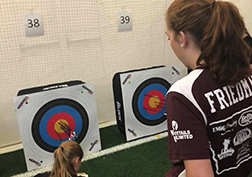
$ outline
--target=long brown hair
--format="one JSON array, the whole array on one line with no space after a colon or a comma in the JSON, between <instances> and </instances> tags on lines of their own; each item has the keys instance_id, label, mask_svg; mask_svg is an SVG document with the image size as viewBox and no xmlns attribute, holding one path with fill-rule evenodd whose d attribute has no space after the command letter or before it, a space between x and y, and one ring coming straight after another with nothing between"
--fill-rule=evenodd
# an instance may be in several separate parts
<instances>
[{"instance_id":1,"label":"long brown hair","mask_svg":"<svg viewBox=\"0 0 252 177\"><path fill-rule=\"evenodd\" d=\"M196 63L198 67L205 68L209 68L214 79L218 82L224 85L231 85L235 84L244 77L248 76L249 70L249 62L251 54L251 49L245 42L242 37L246 29L243 19L235 5L229 2L208 0L175 0L168 9L166 15L167 27L171 29L177 34L181 31L190 33L194 38L195 44L201 49L201 53Z\"/></svg>"},{"instance_id":2,"label":"long brown hair","mask_svg":"<svg viewBox=\"0 0 252 177\"><path fill-rule=\"evenodd\" d=\"M70 175L74 175L77 173L74 168L72 160L73 160L73 158L77 157L81 160L83 156L83 152L82 149L78 143L74 141L69 140L69 141L62 142L58 148L54 151L54 161L53 168L51 172L50 177L69 177Z\"/></svg>"}]
</instances>

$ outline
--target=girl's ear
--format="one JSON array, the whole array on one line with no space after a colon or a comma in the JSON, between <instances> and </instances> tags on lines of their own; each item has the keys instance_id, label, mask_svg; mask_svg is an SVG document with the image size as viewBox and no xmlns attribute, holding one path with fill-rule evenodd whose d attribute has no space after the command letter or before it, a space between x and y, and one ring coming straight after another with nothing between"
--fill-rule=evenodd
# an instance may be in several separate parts
<instances>
[{"instance_id":1,"label":"girl's ear","mask_svg":"<svg viewBox=\"0 0 252 177\"><path fill-rule=\"evenodd\" d=\"M76 164L78 164L80 160L80 157L77 157L76 160Z\"/></svg>"},{"instance_id":2,"label":"girl's ear","mask_svg":"<svg viewBox=\"0 0 252 177\"><path fill-rule=\"evenodd\" d=\"M75 157L73 160L73 164L74 166L78 165L80 158L81 157Z\"/></svg>"},{"instance_id":3,"label":"girl's ear","mask_svg":"<svg viewBox=\"0 0 252 177\"><path fill-rule=\"evenodd\" d=\"M180 31L179 34L179 40L180 44L182 47L186 45L188 41L187 42L187 38L184 32L182 31Z\"/></svg>"}]
</instances>

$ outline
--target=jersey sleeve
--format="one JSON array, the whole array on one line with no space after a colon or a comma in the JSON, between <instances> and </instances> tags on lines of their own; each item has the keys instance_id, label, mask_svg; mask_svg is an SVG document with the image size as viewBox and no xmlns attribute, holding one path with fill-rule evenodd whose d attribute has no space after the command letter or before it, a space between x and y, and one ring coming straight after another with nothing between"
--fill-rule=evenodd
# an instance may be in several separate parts
<instances>
[{"instance_id":1,"label":"jersey sleeve","mask_svg":"<svg viewBox=\"0 0 252 177\"><path fill-rule=\"evenodd\" d=\"M205 127L205 123L200 112L186 97L179 93L175 92L169 92L166 97L167 122L168 126L169 155L171 159L185 160L196 159L210 159L209 143L208 141L207 132Z\"/></svg>"}]
</instances>

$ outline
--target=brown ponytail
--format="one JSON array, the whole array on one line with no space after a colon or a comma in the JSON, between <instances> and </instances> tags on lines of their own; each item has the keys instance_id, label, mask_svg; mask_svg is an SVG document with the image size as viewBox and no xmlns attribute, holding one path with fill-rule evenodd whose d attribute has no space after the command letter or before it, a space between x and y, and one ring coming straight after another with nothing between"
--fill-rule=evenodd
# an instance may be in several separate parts
<instances>
[{"instance_id":1,"label":"brown ponytail","mask_svg":"<svg viewBox=\"0 0 252 177\"><path fill-rule=\"evenodd\" d=\"M201 49L202 53L197 61L197 65L204 67L209 67L214 79L221 83L225 85L231 85L235 84L244 77L248 75L249 65L249 61L251 53L251 50L242 37L246 30L245 25L241 16L236 6L230 2L216 1L212 7L212 17L204 31L204 36L201 43ZM201 65L202 61L206 62Z\"/></svg>"},{"instance_id":2,"label":"brown ponytail","mask_svg":"<svg viewBox=\"0 0 252 177\"><path fill-rule=\"evenodd\" d=\"M245 42L242 37L246 29L242 18L236 6L231 3L222 1L204 0L175 0L169 7L166 15L166 19L168 27L177 33L181 31L188 32L194 37L194 42L201 50L201 54L196 63L198 67L205 68L209 68L214 79L221 84L226 85L233 85L243 78L248 75L249 69L249 61L251 54L251 49Z\"/></svg>"}]
</instances>

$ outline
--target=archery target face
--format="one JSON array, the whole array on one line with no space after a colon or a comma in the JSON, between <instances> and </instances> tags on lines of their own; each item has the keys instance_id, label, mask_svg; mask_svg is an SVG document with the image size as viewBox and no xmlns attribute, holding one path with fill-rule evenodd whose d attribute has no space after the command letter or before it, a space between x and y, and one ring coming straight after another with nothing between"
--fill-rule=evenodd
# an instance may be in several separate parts
<instances>
[{"instance_id":1,"label":"archery target face","mask_svg":"<svg viewBox=\"0 0 252 177\"><path fill-rule=\"evenodd\" d=\"M154 126L159 124L165 121L166 119L165 114L164 116L165 110L165 96L169 87L171 86L167 81L161 78L150 78L152 79L148 79L139 85L136 90L133 96L132 102L132 106L135 117L142 123L146 125L152 125Z\"/></svg>"},{"instance_id":2,"label":"archery target face","mask_svg":"<svg viewBox=\"0 0 252 177\"><path fill-rule=\"evenodd\" d=\"M120 75L122 92L123 101L125 118L125 127L126 137L127 141L150 135L165 131L167 130L166 117L165 97L168 90L173 83L181 77L173 69L166 67L161 67L159 68L155 68L144 70L137 71L129 73L124 73Z\"/></svg>"},{"instance_id":3,"label":"archery target face","mask_svg":"<svg viewBox=\"0 0 252 177\"><path fill-rule=\"evenodd\" d=\"M75 139L81 146L85 154L95 152L101 149L99 130L98 125L96 105L95 101L94 94L87 91L84 87L93 90L93 84L81 84L58 89L57 89L18 96L14 98L17 117L21 135L28 171L50 165L53 163L53 151L59 146L61 142L68 140L72 132L76 132L77 136Z\"/></svg>"},{"instance_id":4,"label":"archery target face","mask_svg":"<svg viewBox=\"0 0 252 177\"><path fill-rule=\"evenodd\" d=\"M39 109L34 118L32 124L32 135L34 140L37 144L39 146L43 149L47 151L52 152L59 146L61 142L69 139L69 135L67 131L66 132L62 129L62 125L69 129L74 131L78 136L76 140L79 144L83 139L87 133L89 121L87 113L85 109L77 102L73 100L69 99L57 99L49 102L44 105Z\"/></svg>"}]
</instances>

